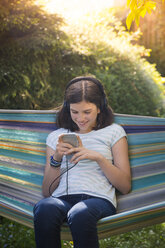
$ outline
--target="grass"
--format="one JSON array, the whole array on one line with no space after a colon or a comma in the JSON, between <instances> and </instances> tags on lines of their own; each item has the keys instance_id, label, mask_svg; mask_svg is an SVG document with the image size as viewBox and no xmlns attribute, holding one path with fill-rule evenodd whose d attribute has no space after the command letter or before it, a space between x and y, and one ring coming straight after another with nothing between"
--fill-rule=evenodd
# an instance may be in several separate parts
<instances>
[{"instance_id":1,"label":"grass","mask_svg":"<svg viewBox=\"0 0 165 248\"><path fill-rule=\"evenodd\" d=\"M162 224L159 224L147 227L139 230L126 233L125 234L117 235L107 239L100 240L100 248L156 248L154 247L165 248L165 223ZM33 229L31 229L15 222L9 220L5 218L0 218L0 248L35 248L34 233ZM73 246L72 242L68 242L62 241L62 248L72 248Z\"/></svg>"}]
</instances>

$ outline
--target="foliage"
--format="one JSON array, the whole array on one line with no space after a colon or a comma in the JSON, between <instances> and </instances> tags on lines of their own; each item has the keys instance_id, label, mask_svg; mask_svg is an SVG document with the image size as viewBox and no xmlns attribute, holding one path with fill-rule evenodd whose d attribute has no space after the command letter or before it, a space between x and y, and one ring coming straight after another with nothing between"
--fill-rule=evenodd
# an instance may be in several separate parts
<instances>
[{"instance_id":1,"label":"foliage","mask_svg":"<svg viewBox=\"0 0 165 248\"><path fill-rule=\"evenodd\" d=\"M160 83L161 79L160 74L156 71L155 66L148 63L144 56L149 56L149 50L146 50L144 47L132 44L133 40L138 39L135 34L129 34L117 19L116 19L111 11L107 10L107 12L100 13L99 15L91 16L77 24L79 25L66 31L72 35L73 46L77 51L91 55L96 59L95 69L89 68L87 72L96 75L104 84L109 101L110 104L115 111L115 112L132 114L149 115L158 116L162 114L161 85Z\"/></svg>"},{"instance_id":2,"label":"foliage","mask_svg":"<svg viewBox=\"0 0 165 248\"><path fill-rule=\"evenodd\" d=\"M2 109L5 105L6 108L31 108L29 109L37 108L48 107L47 98L49 95L55 103L54 95L58 96L58 88L63 78L61 74L64 74L63 61L62 62L64 55L70 51L68 38L66 34L59 29L63 24L62 18L56 15L49 15L36 5L34 5L32 0L19 0L21 1L13 0L6 0L2 2L1 0L0 5L0 55L1 53L0 62L0 89L1 87L0 96L0 104ZM55 79L50 78L54 75L54 71L61 76ZM55 94L55 84L57 93Z\"/></svg>"},{"instance_id":3,"label":"foliage","mask_svg":"<svg viewBox=\"0 0 165 248\"><path fill-rule=\"evenodd\" d=\"M147 42L146 46L151 49L151 56L147 60L151 63L155 63L156 65L157 70L160 72L163 77L165 77L165 34L164 36L165 30L165 23L164 19L165 15L165 4L163 5L158 7L154 13L153 13L149 16L145 16L144 21L145 22L141 23L140 27L143 32L143 36L140 40L141 44L145 43L143 41L147 40ZM152 29L150 29L151 24L152 25ZM149 36L150 33L150 38Z\"/></svg>"},{"instance_id":4,"label":"foliage","mask_svg":"<svg viewBox=\"0 0 165 248\"><path fill-rule=\"evenodd\" d=\"M138 27L139 25L140 17L144 17L148 11L149 14L151 14L152 10L154 10L156 9L157 1L145 0L127 0L127 5L130 9L130 12L127 17L126 22L126 24L129 31L130 28L133 20L134 22L134 19L137 25ZM164 3L164 0L162 0L162 3Z\"/></svg>"},{"instance_id":5,"label":"foliage","mask_svg":"<svg viewBox=\"0 0 165 248\"><path fill-rule=\"evenodd\" d=\"M107 247L116 248L156 248L154 247L164 248L165 236L165 222L164 224L160 224L134 231L119 235L112 236L111 238L100 240L100 248L109 248ZM34 230L17 223L1 217L0 226L0 247L5 248L28 248L35 247L34 234ZM62 247L65 248L73 247L72 242L68 242L62 241Z\"/></svg>"},{"instance_id":6,"label":"foliage","mask_svg":"<svg viewBox=\"0 0 165 248\"><path fill-rule=\"evenodd\" d=\"M1 217L0 222L0 247L3 248L30 248L35 247L34 235L34 231L33 230L29 228L19 224L15 222Z\"/></svg>"},{"instance_id":7,"label":"foliage","mask_svg":"<svg viewBox=\"0 0 165 248\"><path fill-rule=\"evenodd\" d=\"M133 231L126 233L120 235L114 236L108 239L101 240L100 245L101 248L109 248L107 247L116 248L156 248L154 247L164 248L165 240L165 224L160 224L158 225L150 226L139 230Z\"/></svg>"},{"instance_id":8,"label":"foliage","mask_svg":"<svg viewBox=\"0 0 165 248\"><path fill-rule=\"evenodd\" d=\"M140 39L136 41L137 44L142 45L151 50L150 55L150 56L146 58L150 63L155 64L156 68L162 76L163 77L165 77L165 34L164 36L165 30L165 23L164 19L165 15L165 4L162 4L162 0L158 0L156 10L150 14L146 14L144 18L140 20L139 26L138 27L133 23L132 23L130 31L135 33L136 32L141 32ZM115 15L122 20L123 25L125 25L125 18L127 14L128 9L125 7L121 7L123 8L115 8Z\"/></svg>"},{"instance_id":9,"label":"foliage","mask_svg":"<svg viewBox=\"0 0 165 248\"><path fill-rule=\"evenodd\" d=\"M1 25L0 32L0 87L0 107L3 108L28 109L46 109L57 105L61 102L65 85L68 80L72 78L73 67L77 67L77 61L81 61L78 64L80 68L77 72L78 74L81 70L82 63L90 64L91 62L90 56L82 55L76 52L71 48L69 38L62 30L64 23L62 18L55 14L49 14L39 7L33 4L33 0L15 0L2 2L2 0L0 2L0 21Z\"/></svg>"},{"instance_id":10,"label":"foliage","mask_svg":"<svg viewBox=\"0 0 165 248\"><path fill-rule=\"evenodd\" d=\"M47 109L52 108L58 105L62 102L64 89L67 82L75 76L88 74L95 75L104 83L109 101L115 112L132 114L149 115L158 116L163 115L162 96L160 82L161 78L155 67L147 62L145 58L150 52L141 46L133 45L132 42L138 39L137 35L128 33L118 20L114 16L113 12L108 10L97 15L85 18L76 25L72 26L67 25L62 18L57 15L47 14L39 7L33 4L33 0L11 0L13 1L5 0L4 6L0 0L0 23L2 24L0 30L0 89L0 108L33 109Z\"/></svg>"}]
</instances>

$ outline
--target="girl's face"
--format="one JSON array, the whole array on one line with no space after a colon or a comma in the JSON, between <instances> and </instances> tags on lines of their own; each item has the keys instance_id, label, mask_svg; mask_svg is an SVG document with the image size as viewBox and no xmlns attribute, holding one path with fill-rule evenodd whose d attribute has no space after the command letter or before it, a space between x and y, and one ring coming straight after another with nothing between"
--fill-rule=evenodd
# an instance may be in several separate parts
<instances>
[{"instance_id":1,"label":"girl's face","mask_svg":"<svg viewBox=\"0 0 165 248\"><path fill-rule=\"evenodd\" d=\"M89 132L95 127L96 123L97 116L100 111L94 103L87 102L85 101L81 101L83 102L75 103L70 104L70 112L72 120L76 123L79 128L79 133L87 133Z\"/></svg>"}]
</instances>

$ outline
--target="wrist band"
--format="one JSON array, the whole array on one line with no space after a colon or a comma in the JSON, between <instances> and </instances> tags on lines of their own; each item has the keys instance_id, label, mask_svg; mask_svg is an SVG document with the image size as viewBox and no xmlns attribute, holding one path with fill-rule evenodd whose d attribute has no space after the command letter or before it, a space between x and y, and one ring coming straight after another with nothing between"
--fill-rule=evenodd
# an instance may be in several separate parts
<instances>
[{"instance_id":1,"label":"wrist band","mask_svg":"<svg viewBox=\"0 0 165 248\"><path fill-rule=\"evenodd\" d=\"M61 161L54 160L53 156L51 156L50 159L50 165L54 167L60 167L61 165Z\"/></svg>"}]
</instances>

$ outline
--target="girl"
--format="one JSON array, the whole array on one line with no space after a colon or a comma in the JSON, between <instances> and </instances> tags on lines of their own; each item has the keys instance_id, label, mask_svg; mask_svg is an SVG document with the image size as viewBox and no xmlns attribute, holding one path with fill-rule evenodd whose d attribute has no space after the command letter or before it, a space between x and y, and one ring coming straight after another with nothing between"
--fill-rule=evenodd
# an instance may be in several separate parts
<instances>
[{"instance_id":1,"label":"girl","mask_svg":"<svg viewBox=\"0 0 165 248\"><path fill-rule=\"evenodd\" d=\"M65 220L68 224L72 235L75 248L99 248L97 232L97 221L102 218L116 213L116 205L115 188L124 194L128 193L131 187L131 181L130 168L128 156L128 148L126 134L123 128L117 124L113 123L113 114L111 109L108 105L106 96L102 85L99 80L93 77L77 77L70 81L66 87L63 106L58 114L57 121L59 129L49 134L47 140L47 159L43 182L43 196L46 197L36 204L34 208L34 221L36 244L37 248L61 248L60 231L60 227ZM63 142L62 138L64 133L75 133L78 137L79 147L74 147L67 143Z\"/></svg>"}]
</instances>

